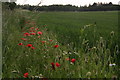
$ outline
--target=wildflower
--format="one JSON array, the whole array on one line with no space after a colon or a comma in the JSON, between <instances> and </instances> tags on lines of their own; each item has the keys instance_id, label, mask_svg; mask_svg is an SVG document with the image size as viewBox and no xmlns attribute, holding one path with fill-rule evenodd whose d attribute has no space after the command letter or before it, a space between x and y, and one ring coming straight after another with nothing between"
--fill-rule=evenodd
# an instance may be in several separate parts
<instances>
[{"instance_id":1,"label":"wildflower","mask_svg":"<svg viewBox=\"0 0 120 80\"><path fill-rule=\"evenodd\" d=\"M47 41L42 41L40 42L45 43Z\"/></svg>"},{"instance_id":2,"label":"wildflower","mask_svg":"<svg viewBox=\"0 0 120 80\"><path fill-rule=\"evenodd\" d=\"M39 28L34 29L37 30L39 30Z\"/></svg>"},{"instance_id":3,"label":"wildflower","mask_svg":"<svg viewBox=\"0 0 120 80\"><path fill-rule=\"evenodd\" d=\"M54 65L53 61L51 64L52 65Z\"/></svg>"},{"instance_id":4,"label":"wildflower","mask_svg":"<svg viewBox=\"0 0 120 80\"><path fill-rule=\"evenodd\" d=\"M34 27L29 28L32 29L34 29Z\"/></svg>"},{"instance_id":5,"label":"wildflower","mask_svg":"<svg viewBox=\"0 0 120 80\"><path fill-rule=\"evenodd\" d=\"M71 61L73 64L76 60L77 59L72 59Z\"/></svg>"},{"instance_id":6,"label":"wildflower","mask_svg":"<svg viewBox=\"0 0 120 80\"><path fill-rule=\"evenodd\" d=\"M52 69L56 70L55 69L55 66L53 62L50 64L52 65Z\"/></svg>"},{"instance_id":7,"label":"wildflower","mask_svg":"<svg viewBox=\"0 0 120 80\"><path fill-rule=\"evenodd\" d=\"M55 45L54 48L58 48L59 46L60 45Z\"/></svg>"},{"instance_id":8,"label":"wildflower","mask_svg":"<svg viewBox=\"0 0 120 80\"><path fill-rule=\"evenodd\" d=\"M30 33L30 35L35 35L35 33Z\"/></svg>"},{"instance_id":9,"label":"wildflower","mask_svg":"<svg viewBox=\"0 0 120 80\"><path fill-rule=\"evenodd\" d=\"M91 75L91 72L87 72L86 75L88 77L92 76Z\"/></svg>"},{"instance_id":10,"label":"wildflower","mask_svg":"<svg viewBox=\"0 0 120 80\"><path fill-rule=\"evenodd\" d=\"M23 45L23 43L19 43L18 45Z\"/></svg>"},{"instance_id":11,"label":"wildflower","mask_svg":"<svg viewBox=\"0 0 120 80\"><path fill-rule=\"evenodd\" d=\"M30 36L30 34L28 33L24 33L24 36Z\"/></svg>"},{"instance_id":12,"label":"wildflower","mask_svg":"<svg viewBox=\"0 0 120 80\"><path fill-rule=\"evenodd\" d=\"M37 37L40 38L40 36Z\"/></svg>"},{"instance_id":13,"label":"wildflower","mask_svg":"<svg viewBox=\"0 0 120 80\"><path fill-rule=\"evenodd\" d=\"M33 30L29 30L29 32L33 32Z\"/></svg>"},{"instance_id":14,"label":"wildflower","mask_svg":"<svg viewBox=\"0 0 120 80\"><path fill-rule=\"evenodd\" d=\"M39 31L36 33L42 35L42 33L43 32Z\"/></svg>"},{"instance_id":15,"label":"wildflower","mask_svg":"<svg viewBox=\"0 0 120 80\"><path fill-rule=\"evenodd\" d=\"M35 49L35 47L31 47L31 49Z\"/></svg>"},{"instance_id":16,"label":"wildflower","mask_svg":"<svg viewBox=\"0 0 120 80\"><path fill-rule=\"evenodd\" d=\"M25 41L28 39L22 38L21 39Z\"/></svg>"},{"instance_id":17,"label":"wildflower","mask_svg":"<svg viewBox=\"0 0 120 80\"><path fill-rule=\"evenodd\" d=\"M117 64L114 63L111 65L115 66Z\"/></svg>"},{"instance_id":18,"label":"wildflower","mask_svg":"<svg viewBox=\"0 0 120 80\"><path fill-rule=\"evenodd\" d=\"M67 61L71 60L69 59L71 58L66 58Z\"/></svg>"},{"instance_id":19,"label":"wildflower","mask_svg":"<svg viewBox=\"0 0 120 80\"><path fill-rule=\"evenodd\" d=\"M116 64L114 62L113 64L109 64L109 66L115 66Z\"/></svg>"},{"instance_id":20,"label":"wildflower","mask_svg":"<svg viewBox=\"0 0 120 80\"><path fill-rule=\"evenodd\" d=\"M50 40L48 41L52 41L54 40Z\"/></svg>"},{"instance_id":21,"label":"wildflower","mask_svg":"<svg viewBox=\"0 0 120 80\"><path fill-rule=\"evenodd\" d=\"M22 77L27 78L29 74L28 73L24 73L24 76Z\"/></svg>"},{"instance_id":22,"label":"wildflower","mask_svg":"<svg viewBox=\"0 0 120 80\"><path fill-rule=\"evenodd\" d=\"M113 35L115 34L113 30L110 34L111 36L115 36Z\"/></svg>"},{"instance_id":23,"label":"wildflower","mask_svg":"<svg viewBox=\"0 0 120 80\"><path fill-rule=\"evenodd\" d=\"M28 47L32 47L32 44L27 44L26 46Z\"/></svg>"},{"instance_id":24,"label":"wildflower","mask_svg":"<svg viewBox=\"0 0 120 80\"><path fill-rule=\"evenodd\" d=\"M35 30L32 32L37 32Z\"/></svg>"},{"instance_id":25,"label":"wildflower","mask_svg":"<svg viewBox=\"0 0 120 80\"><path fill-rule=\"evenodd\" d=\"M55 66L60 67L60 64L58 63L55 64L57 65Z\"/></svg>"}]
</instances>

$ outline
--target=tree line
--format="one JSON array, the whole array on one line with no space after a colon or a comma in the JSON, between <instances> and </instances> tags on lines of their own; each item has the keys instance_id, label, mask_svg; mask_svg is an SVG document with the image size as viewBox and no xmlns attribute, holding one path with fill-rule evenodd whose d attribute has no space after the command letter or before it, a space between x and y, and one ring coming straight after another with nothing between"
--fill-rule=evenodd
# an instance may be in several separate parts
<instances>
[{"instance_id":1,"label":"tree line","mask_svg":"<svg viewBox=\"0 0 120 80\"><path fill-rule=\"evenodd\" d=\"M79 6L81 7L70 5L71 4L65 5L56 5L42 6L32 6L28 4L26 5L16 5L16 3L15 2L11 3L6 2L8 3L3 3L4 6L8 5L6 6L10 8L8 9L14 10L14 8L18 8L25 9L32 11L111 11L120 10L120 5L116 5L111 3L113 2L105 3L100 2L102 3L93 3L91 6L89 3L89 6L84 5L86 6Z\"/></svg>"}]
</instances>

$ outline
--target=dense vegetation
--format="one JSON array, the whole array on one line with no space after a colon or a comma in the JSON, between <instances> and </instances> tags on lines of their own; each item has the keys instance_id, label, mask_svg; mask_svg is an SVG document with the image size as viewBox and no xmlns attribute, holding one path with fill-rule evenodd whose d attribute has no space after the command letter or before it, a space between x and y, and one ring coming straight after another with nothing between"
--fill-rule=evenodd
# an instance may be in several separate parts
<instances>
[{"instance_id":1,"label":"dense vegetation","mask_svg":"<svg viewBox=\"0 0 120 80\"><path fill-rule=\"evenodd\" d=\"M26 11L18 9L12 11L8 9L4 9L3 12L3 27L2 34L3 36L2 41L3 61L2 74L3 78L116 78L120 76L120 65L119 58L120 60L118 37L118 21L117 16L118 18L118 12L117 11L99 12L44 12L40 13L38 12Z\"/></svg>"},{"instance_id":2,"label":"dense vegetation","mask_svg":"<svg viewBox=\"0 0 120 80\"><path fill-rule=\"evenodd\" d=\"M16 6L17 6L15 2L3 2L2 5L3 7L4 5L3 9L7 9L14 10Z\"/></svg>"}]
</instances>

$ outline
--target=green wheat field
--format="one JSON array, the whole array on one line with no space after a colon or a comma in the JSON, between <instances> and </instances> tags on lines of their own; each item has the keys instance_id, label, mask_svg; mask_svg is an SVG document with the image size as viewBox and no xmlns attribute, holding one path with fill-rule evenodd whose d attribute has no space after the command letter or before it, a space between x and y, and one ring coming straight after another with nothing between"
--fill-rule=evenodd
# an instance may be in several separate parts
<instances>
[{"instance_id":1,"label":"green wheat field","mask_svg":"<svg viewBox=\"0 0 120 80\"><path fill-rule=\"evenodd\" d=\"M3 10L3 16L2 21L3 19L2 32L2 71L2 77L5 78L118 78L120 74L120 69L119 62L120 56L117 55L119 55L118 36L118 11L109 11L103 12L105 11L98 12L100 11L94 12L33 12L22 10L16 10L12 11L8 10Z\"/></svg>"}]
</instances>

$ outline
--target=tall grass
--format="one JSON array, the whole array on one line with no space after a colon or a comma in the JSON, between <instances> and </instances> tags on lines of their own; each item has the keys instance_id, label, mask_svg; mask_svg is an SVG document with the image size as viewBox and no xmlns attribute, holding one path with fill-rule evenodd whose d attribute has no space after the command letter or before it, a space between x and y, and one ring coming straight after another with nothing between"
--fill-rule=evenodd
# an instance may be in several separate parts
<instances>
[{"instance_id":1,"label":"tall grass","mask_svg":"<svg viewBox=\"0 0 120 80\"><path fill-rule=\"evenodd\" d=\"M50 16L45 13L44 14L38 13L37 12L33 14L33 12L23 12L21 13L17 11L16 12L8 11L3 12L3 43L3 47L2 45L3 53L3 78L23 78L24 73L29 73L28 77L31 78L31 77L36 78L34 77L47 78L111 78L115 77L115 78L119 76L119 72L118 57L119 52L118 49L116 33L115 31L108 33L107 40L105 37L98 35L97 30L97 25L92 23L79 28L79 30L75 29L73 25L77 25L72 23L73 27L67 27L72 25L68 24L64 24L66 27L62 27L63 26L62 22L57 21L61 24L61 27L49 27L49 25L45 25L44 23L40 22L39 21L38 17L41 15ZM27 32L32 33L28 31L32 28L30 27L38 28L40 29L35 31L36 35L24 36L22 35ZM55 67L55 71L51 65L52 61L54 63L59 63L61 67ZM30 47L26 47L27 44L32 44L35 48L33 51ZM37 34L38 31L40 31L44 34L41 35ZM57 23L55 22L53 23L49 22L49 24L54 25ZM70 59L74 59L77 60L73 63ZM23 38L27 39L27 41L21 40L21 38ZM54 45L59 45L59 47L55 48ZM23 45L18 45L19 43L23 43ZM46 20L41 17L39 18L45 20ZM46 41L45 43L40 41ZM68 20L64 20L63 23L66 21ZM60 15L64 16L63 14ZM40 38L37 37L40 36Z\"/></svg>"}]
</instances>

